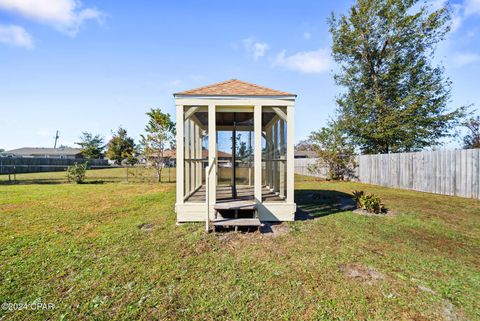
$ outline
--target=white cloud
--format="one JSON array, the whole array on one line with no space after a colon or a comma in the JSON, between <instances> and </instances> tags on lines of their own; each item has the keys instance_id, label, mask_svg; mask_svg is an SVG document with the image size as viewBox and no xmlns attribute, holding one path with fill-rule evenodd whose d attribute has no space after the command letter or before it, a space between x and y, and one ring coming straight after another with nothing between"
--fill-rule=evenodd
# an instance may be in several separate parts
<instances>
[{"instance_id":1,"label":"white cloud","mask_svg":"<svg viewBox=\"0 0 480 321\"><path fill-rule=\"evenodd\" d=\"M33 41L29 33L23 28L19 26L13 25L0 25L0 42L17 47L21 47L29 49L33 49Z\"/></svg>"},{"instance_id":2,"label":"white cloud","mask_svg":"<svg viewBox=\"0 0 480 321\"><path fill-rule=\"evenodd\" d=\"M325 49L319 49L315 51L309 51L299 52L289 56L286 55L286 50L279 53L273 63L274 66L280 66L291 70L296 71L303 73L321 73L326 71L331 67L331 62L329 50Z\"/></svg>"},{"instance_id":3,"label":"white cloud","mask_svg":"<svg viewBox=\"0 0 480 321\"><path fill-rule=\"evenodd\" d=\"M304 36L304 38L308 40L309 39L311 38L311 33L309 32L305 32L303 36Z\"/></svg>"},{"instance_id":4,"label":"white cloud","mask_svg":"<svg viewBox=\"0 0 480 321\"><path fill-rule=\"evenodd\" d=\"M464 18L462 14L463 7L462 6L462 5L457 4L453 4L452 7L451 28L452 32L453 32L459 29L462 23Z\"/></svg>"},{"instance_id":5,"label":"white cloud","mask_svg":"<svg viewBox=\"0 0 480 321\"><path fill-rule=\"evenodd\" d=\"M465 53L455 53L452 58L453 64L457 67L461 67L475 63L480 61L480 55L475 53L467 52L463 52Z\"/></svg>"},{"instance_id":6,"label":"white cloud","mask_svg":"<svg viewBox=\"0 0 480 321\"><path fill-rule=\"evenodd\" d=\"M465 19L472 15L476 14L480 14L480 0L466 0L462 3L456 3L454 4L450 3L446 0L431 0L430 5L433 10L437 10L448 5L452 8L451 25L451 29L453 32L459 29Z\"/></svg>"},{"instance_id":7,"label":"white cloud","mask_svg":"<svg viewBox=\"0 0 480 321\"><path fill-rule=\"evenodd\" d=\"M464 6L466 15L476 14L480 14L480 0L465 0Z\"/></svg>"},{"instance_id":8,"label":"white cloud","mask_svg":"<svg viewBox=\"0 0 480 321\"><path fill-rule=\"evenodd\" d=\"M269 45L267 44L268 43L255 41L255 39L253 38L248 38L243 40L243 44L246 51L253 56L253 57L256 62L257 60L265 55L267 50L269 49Z\"/></svg>"},{"instance_id":9,"label":"white cloud","mask_svg":"<svg viewBox=\"0 0 480 321\"><path fill-rule=\"evenodd\" d=\"M10 11L21 15L27 18L47 24L71 36L75 36L78 32L85 21L90 20L95 20L100 23L105 14L94 8L82 8L82 3L78 0L0 0L0 10Z\"/></svg>"}]
</instances>

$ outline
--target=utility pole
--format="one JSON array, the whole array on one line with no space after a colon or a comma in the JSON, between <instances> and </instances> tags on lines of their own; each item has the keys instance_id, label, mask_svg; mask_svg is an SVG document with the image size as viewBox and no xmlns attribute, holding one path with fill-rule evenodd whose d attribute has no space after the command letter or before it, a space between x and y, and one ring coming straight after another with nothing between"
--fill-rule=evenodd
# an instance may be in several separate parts
<instances>
[{"instance_id":1,"label":"utility pole","mask_svg":"<svg viewBox=\"0 0 480 321\"><path fill-rule=\"evenodd\" d=\"M59 139L59 132L57 129L55 136L54 150L56 148L58 137Z\"/></svg>"}]
</instances>

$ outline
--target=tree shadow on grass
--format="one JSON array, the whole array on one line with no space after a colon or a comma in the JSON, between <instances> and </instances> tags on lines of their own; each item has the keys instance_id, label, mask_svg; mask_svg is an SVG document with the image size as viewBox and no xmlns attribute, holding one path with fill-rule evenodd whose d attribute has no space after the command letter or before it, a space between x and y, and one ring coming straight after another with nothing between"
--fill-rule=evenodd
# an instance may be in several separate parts
<instances>
[{"instance_id":1,"label":"tree shadow on grass","mask_svg":"<svg viewBox=\"0 0 480 321\"><path fill-rule=\"evenodd\" d=\"M51 179L23 179L13 180L13 179L10 181L6 180L4 181L0 181L0 185L31 185L35 184L40 185L55 185L64 184L66 183L64 179L57 179L59 180Z\"/></svg>"},{"instance_id":2,"label":"tree shadow on grass","mask_svg":"<svg viewBox=\"0 0 480 321\"><path fill-rule=\"evenodd\" d=\"M85 185L92 184L104 184L108 181L100 180L93 180L91 181L85 181L79 184Z\"/></svg>"},{"instance_id":3,"label":"tree shadow on grass","mask_svg":"<svg viewBox=\"0 0 480 321\"><path fill-rule=\"evenodd\" d=\"M23 179L15 180L7 181L9 180L1 181L0 180L0 185L50 185L71 184L66 181L66 180L62 178L63 179ZM109 183L116 182L115 180L101 179L103 180L88 180L78 184L83 185L88 185L92 184L93 185Z\"/></svg>"},{"instance_id":4,"label":"tree shadow on grass","mask_svg":"<svg viewBox=\"0 0 480 321\"><path fill-rule=\"evenodd\" d=\"M356 209L356 204L352 197L353 195L333 190L295 190L295 201L297 205L297 211L295 217L296 220L310 220L326 216Z\"/></svg>"}]
</instances>

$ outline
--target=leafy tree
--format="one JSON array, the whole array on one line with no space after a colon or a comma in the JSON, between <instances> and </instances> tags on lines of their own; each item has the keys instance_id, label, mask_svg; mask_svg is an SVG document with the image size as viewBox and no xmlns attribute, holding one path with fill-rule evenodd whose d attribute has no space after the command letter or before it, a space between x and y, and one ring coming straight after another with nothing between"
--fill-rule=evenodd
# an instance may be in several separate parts
<instances>
[{"instance_id":1,"label":"leafy tree","mask_svg":"<svg viewBox=\"0 0 480 321\"><path fill-rule=\"evenodd\" d=\"M149 119L145 129L146 134L141 136L140 142L142 146L143 153L147 160L147 164L148 164L155 169L157 177L157 182L161 182L162 169L168 161L164 154L164 152L169 144L171 149L174 145L174 139L176 134L175 123L172 121L169 113L164 113L158 108L156 109L152 109L146 113Z\"/></svg>"},{"instance_id":2,"label":"leafy tree","mask_svg":"<svg viewBox=\"0 0 480 321\"><path fill-rule=\"evenodd\" d=\"M239 159L243 159L253 154L253 150L252 146L248 147L247 146L247 142L243 140L242 139L242 135L238 132L235 139L236 145L236 150L235 148L236 158ZM230 139L233 145L233 134Z\"/></svg>"},{"instance_id":3,"label":"leafy tree","mask_svg":"<svg viewBox=\"0 0 480 321\"><path fill-rule=\"evenodd\" d=\"M76 163L72 166L68 166L66 175L67 177L68 182L74 182L78 184L79 184L83 183L86 175L86 171L88 166L88 162L84 162L86 163Z\"/></svg>"},{"instance_id":4,"label":"leafy tree","mask_svg":"<svg viewBox=\"0 0 480 321\"><path fill-rule=\"evenodd\" d=\"M1 148L0 149L0 153L3 152L5 152L5 149Z\"/></svg>"},{"instance_id":5,"label":"leafy tree","mask_svg":"<svg viewBox=\"0 0 480 321\"><path fill-rule=\"evenodd\" d=\"M414 151L440 143L441 138L452 137L451 130L458 125L465 114L466 106L448 112L447 105L450 97L451 83L444 75L444 68L440 66L433 66L431 62L437 44L443 40L450 27L450 9L446 7L434 11L424 2L417 0L358 0L350 9L349 14L336 17L333 13L329 20L330 30L333 40L332 50L334 59L340 67L335 76L336 83L346 89L337 98L339 116L346 131L352 139L353 143L366 153L380 153Z\"/></svg>"},{"instance_id":6,"label":"leafy tree","mask_svg":"<svg viewBox=\"0 0 480 321\"><path fill-rule=\"evenodd\" d=\"M311 151L312 149L312 148L311 144L309 140L303 140L301 141L295 145L295 151Z\"/></svg>"},{"instance_id":7,"label":"leafy tree","mask_svg":"<svg viewBox=\"0 0 480 321\"><path fill-rule=\"evenodd\" d=\"M124 160L129 159L135 156L136 148L133 138L127 136L127 132L123 127L119 127L116 133L113 133L113 136L110 140L107 145L107 150L106 155L109 159L114 161L116 165L120 165Z\"/></svg>"},{"instance_id":8,"label":"leafy tree","mask_svg":"<svg viewBox=\"0 0 480 321\"><path fill-rule=\"evenodd\" d=\"M75 144L80 145L83 156L88 159L98 159L103 157L103 150L105 149L104 138L98 134L94 135L88 132L83 132L79 139L81 140Z\"/></svg>"},{"instance_id":9,"label":"leafy tree","mask_svg":"<svg viewBox=\"0 0 480 321\"><path fill-rule=\"evenodd\" d=\"M328 172L328 178L334 180L344 180L352 177L355 164L354 156L355 156L353 145L350 143L339 124L335 122L331 122L329 126L321 128L319 131L315 131L310 134L308 142L303 142L304 150L313 150L319 157L318 163L308 169L313 172L319 172L322 168L327 168Z\"/></svg>"},{"instance_id":10,"label":"leafy tree","mask_svg":"<svg viewBox=\"0 0 480 321\"><path fill-rule=\"evenodd\" d=\"M463 140L464 144L464 148L467 149L480 148L480 116L475 117L477 118L472 118L468 120L464 123L464 125L469 131L469 133L465 136Z\"/></svg>"},{"instance_id":11,"label":"leafy tree","mask_svg":"<svg viewBox=\"0 0 480 321\"><path fill-rule=\"evenodd\" d=\"M241 142L237 143L236 150L236 157L238 157L238 159L243 159L247 157L249 155L247 145L245 141L239 141Z\"/></svg>"}]
</instances>

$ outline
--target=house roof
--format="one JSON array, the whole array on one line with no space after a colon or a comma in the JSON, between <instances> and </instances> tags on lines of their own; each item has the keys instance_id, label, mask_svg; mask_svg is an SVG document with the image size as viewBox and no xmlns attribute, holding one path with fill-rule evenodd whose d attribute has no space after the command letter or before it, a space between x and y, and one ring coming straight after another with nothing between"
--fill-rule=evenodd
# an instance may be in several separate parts
<instances>
[{"instance_id":1,"label":"house roof","mask_svg":"<svg viewBox=\"0 0 480 321\"><path fill-rule=\"evenodd\" d=\"M82 150L75 148L56 148L34 147L25 147L11 150L4 152L7 153L22 156L38 156L47 155L64 156L68 156L80 154Z\"/></svg>"},{"instance_id":2,"label":"house roof","mask_svg":"<svg viewBox=\"0 0 480 321\"><path fill-rule=\"evenodd\" d=\"M193 89L175 93L174 95L178 95L207 96L295 96L297 95L286 92L272 89L262 86L256 84L250 83L235 79L225 81Z\"/></svg>"}]
</instances>

